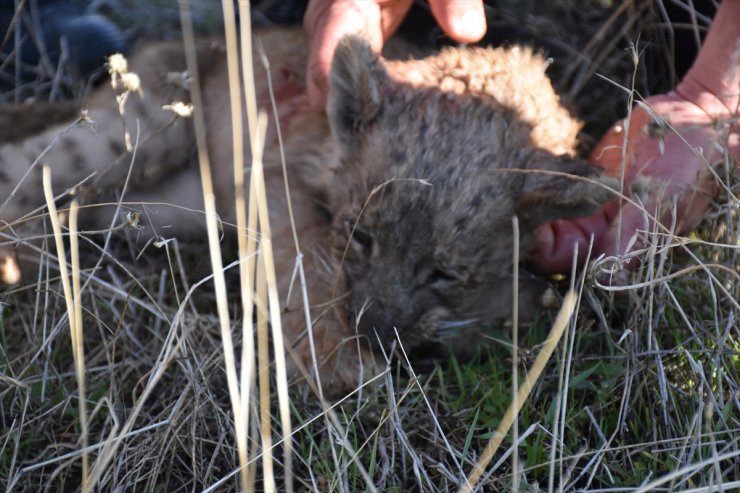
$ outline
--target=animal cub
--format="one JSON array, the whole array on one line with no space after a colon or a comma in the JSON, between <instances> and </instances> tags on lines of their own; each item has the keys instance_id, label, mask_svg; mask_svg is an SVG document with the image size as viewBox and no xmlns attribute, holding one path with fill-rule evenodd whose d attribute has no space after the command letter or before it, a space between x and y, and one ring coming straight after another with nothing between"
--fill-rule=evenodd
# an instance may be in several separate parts
<instances>
[{"instance_id":1,"label":"animal cub","mask_svg":"<svg viewBox=\"0 0 740 493\"><path fill-rule=\"evenodd\" d=\"M563 108L545 73L546 61L526 47L447 49L425 59L386 60L373 53L363 38L347 37L338 45L331 68L329 100L325 113L310 110L304 88L307 39L297 30L273 29L254 33L270 67L256 66L258 104L271 112L270 93L275 95L297 228L307 274L314 338L324 384L334 390L354 386L377 369L377 346L397 342L420 355L440 345L464 352L475 345L476 329L508 318L511 314L513 239L512 216L519 217L522 255L533 249L534 229L545 221L588 215L609 197L608 189L598 183L601 170L573 156L580 124ZM102 88L87 101L87 120L95 122L92 129L59 127L0 147L0 215L3 238L22 241L26 217L44 207L38 161L51 165L56 192L92 190L105 198L119 192L128 174L123 211L140 210L142 226L161 236L202 234L200 184L193 162L193 132L190 121L162 108L187 96L189 80L181 46L167 43L147 46L131 59L126 70L138 74L142 88L116 101L122 89ZM269 205L291 375L299 376L297 361L308 368L311 358L301 297L286 298L295 260L275 120L268 129L265 162ZM203 89L207 140L223 222L231 224L233 201L231 128L225 56L221 44L206 40L197 47L200 83ZM529 314L538 301L543 282L523 274L520 308ZM110 225L114 207L96 207L87 219L90 226Z\"/></svg>"}]
</instances>

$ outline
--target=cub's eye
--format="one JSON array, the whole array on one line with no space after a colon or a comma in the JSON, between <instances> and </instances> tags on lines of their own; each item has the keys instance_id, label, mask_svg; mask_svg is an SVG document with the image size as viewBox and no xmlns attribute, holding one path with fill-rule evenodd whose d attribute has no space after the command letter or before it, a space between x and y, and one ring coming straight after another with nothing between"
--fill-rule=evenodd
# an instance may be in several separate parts
<instances>
[{"instance_id":1,"label":"cub's eye","mask_svg":"<svg viewBox=\"0 0 740 493\"><path fill-rule=\"evenodd\" d=\"M437 268L432 271L429 276L428 281L431 284L449 284L458 281L458 278L453 273Z\"/></svg>"},{"instance_id":2,"label":"cub's eye","mask_svg":"<svg viewBox=\"0 0 740 493\"><path fill-rule=\"evenodd\" d=\"M356 220L347 220L346 223L347 231L353 245L367 255L371 254L373 243L373 238L371 234L357 223Z\"/></svg>"},{"instance_id":3,"label":"cub's eye","mask_svg":"<svg viewBox=\"0 0 740 493\"><path fill-rule=\"evenodd\" d=\"M364 248L369 249L372 247L372 236L364 230L356 227L352 233L352 240L357 243Z\"/></svg>"}]
</instances>

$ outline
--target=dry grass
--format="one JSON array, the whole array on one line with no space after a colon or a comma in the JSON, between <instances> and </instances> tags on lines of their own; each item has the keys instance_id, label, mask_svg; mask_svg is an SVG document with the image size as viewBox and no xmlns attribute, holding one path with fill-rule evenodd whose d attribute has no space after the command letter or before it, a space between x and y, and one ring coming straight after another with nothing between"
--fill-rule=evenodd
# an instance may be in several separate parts
<instances>
[{"instance_id":1,"label":"dry grass","mask_svg":"<svg viewBox=\"0 0 740 493\"><path fill-rule=\"evenodd\" d=\"M627 284L618 288L602 285L604 261L573 278L578 307L551 361L533 386L518 384L532 393L516 401L517 439L497 435L512 400L512 356L524 382L550 327L553 314L543 313L539 324L519 332L513 355L510 334L493 334L489 357L465 364L452 360L422 370L402 357L393 360L376 383L330 404L295 388L287 407L279 408L276 394L270 402L259 402L245 361L227 361L250 345L252 318L245 300L244 263L225 266L223 290L233 294L229 299L215 293L211 273L219 264L203 265L201 248L172 241L152 244L143 250L120 233L102 249L92 236L79 235L78 295L63 294L64 278L53 243L74 235L73 231L50 233L29 243L27 265L36 265L19 288L3 288L0 315L0 478L7 491L75 491L83 486L85 456L90 457L91 475L101 491L226 491L267 489L266 446L272 445L276 491L286 490L285 471L291 459L294 488L300 491L456 491L479 463L482 467L478 491L729 491L740 488L740 233L740 174L727 159L719 169L726 187L699 228L686 238L658 230L648 233L642 263ZM587 121L587 131L594 137L626 108L627 96L594 74L645 94L672 84L670 49L658 2L652 12L641 2L623 2L608 8L590 1L511 2L492 10L494 30L545 40L564 54L553 64L553 76ZM640 37L651 41L647 55L663 62L635 69L625 48ZM179 10L143 10L148 25L178 29L169 20ZM72 321L84 326L84 352L66 336ZM292 421L292 456L280 437L287 421ZM492 438L504 440L492 458L483 453ZM23 242L8 229L0 231L2 242ZM81 387L76 363L84 355L85 382ZM118 14L136 25L136 8ZM223 345L224 331L233 336L233 352ZM262 388L273 384L261 368ZM241 380L241 389L225 383L227 378ZM240 256L250 258L249 247L240 245ZM240 462L249 466L239 482ZM700 16L692 28L705 29Z\"/></svg>"}]
</instances>

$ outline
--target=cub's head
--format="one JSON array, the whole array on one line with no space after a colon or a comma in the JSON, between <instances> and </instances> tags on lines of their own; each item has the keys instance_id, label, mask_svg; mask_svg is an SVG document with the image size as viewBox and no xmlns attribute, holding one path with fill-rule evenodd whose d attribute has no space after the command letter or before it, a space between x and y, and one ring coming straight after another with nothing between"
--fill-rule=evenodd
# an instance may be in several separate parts
<instances>
[{"instance_id":1,"label":"cub's head","mask_svg":"<svg viewBox=\"0 0 740 493\"><path fill-rule=\"evenodd\" d=\"M338 46L331 69L328 114L332 131L339 145L341 158L329 207L333 214L333 259L337 262L338 284L348 290L347 307L361 331L373 341L392 342L396 329L406 347L418 349L451 333L465 334L464 328L490 324L511 315L513 234L512 216L519 218L522 255L532 250L534 228L549 220L588 215L611 195L593 181L601 170L581 160L555 155L531 145L531 126L519 119L516 109L476 95L444 93L437 87L416 87L395 76L361 38L347 37Z\"/></svg>"}]
</instances>

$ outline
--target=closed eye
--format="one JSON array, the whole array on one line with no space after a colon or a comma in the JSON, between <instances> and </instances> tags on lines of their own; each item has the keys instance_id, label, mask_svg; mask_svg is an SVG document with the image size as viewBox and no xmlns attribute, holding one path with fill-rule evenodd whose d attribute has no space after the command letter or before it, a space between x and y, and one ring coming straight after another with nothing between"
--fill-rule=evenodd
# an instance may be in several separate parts
<instances>
[{"instance_id":1,"label":"closed eye","mask_svg":"<svg viewBox=\"0 0 740 493\"><path fill-rule=\"evenodd\" d=\"M366 249L370 249L372 246L372 236L368 233L359 227L355 227L351 233L352 237L352 241L357 243L360 246Z\"/></svg>"},{"instance_id":2,"label":"closed eye","mask_svg":"<svg viewBox=\"0 0 740 493\"><path fill-rule=\"evenodd\" d=\"M346 220L346 225L350 240L355 248L361 251L366 255L371 255L373 243L373 238L371 234L357 223L357 220Z\"/></svg>"},{"instance_id":3,"label":"closed eye","mask_svg":"<svg viewBox=\"0 0 740 493\"><path fill-rule=\"evenodd\" d=\"M457 276L447 271L438 268L433 270L430 274L428 280L429 284L449 284L458 281Z\"/></svg>"}]
</instances>

